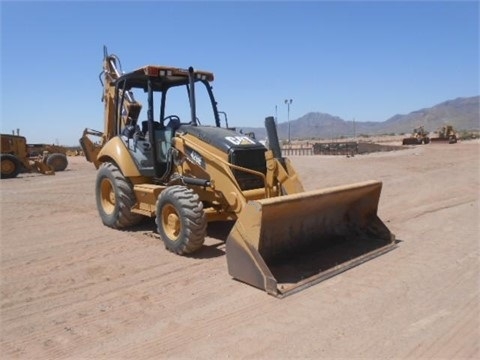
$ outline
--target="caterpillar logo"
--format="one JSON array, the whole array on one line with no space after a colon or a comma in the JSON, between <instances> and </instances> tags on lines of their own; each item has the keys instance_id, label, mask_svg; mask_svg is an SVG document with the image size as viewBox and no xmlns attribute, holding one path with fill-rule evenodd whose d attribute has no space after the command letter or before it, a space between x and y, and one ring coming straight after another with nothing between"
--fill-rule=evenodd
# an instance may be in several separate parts
<instances>
[{"instance_id":1,"label":"caterpillar logo","mask_svg":"<svg viewBox=\"0 0 480 360\"><path fill-rule=\"evenodd\" d=\"M247 145L256 144L256 142L249 137L247 136L226 136L225 139L235 145Z\"/></svg>"}]
</instances>

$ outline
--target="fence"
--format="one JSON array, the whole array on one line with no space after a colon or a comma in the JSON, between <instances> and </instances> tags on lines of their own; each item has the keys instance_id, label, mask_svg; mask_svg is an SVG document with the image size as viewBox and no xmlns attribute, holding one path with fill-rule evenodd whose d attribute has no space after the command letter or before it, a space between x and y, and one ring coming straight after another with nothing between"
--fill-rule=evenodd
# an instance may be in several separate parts
<instances>
[{"instance_id":1,"label":"fence","mask_svg":"<svg viewBox=\"0 0 480 360\"><path fill-rule=\"evenodd\" d=\"M349 155L358 154L358 142L335 142L333 143L317 143L313 144L313 150L314 154L335 155Z\"/></svg>"},{"instance_id":2,"label":"fence","mask_svg":"<svg viewBox=\"0 0 480 360\"><path fill-rule=\"evenodd\" d=\"M304 146L302 147L284 147L281 149L282 153L282 156L303 155L312 155L314 154L312 146Z\"/></svg>"},{"instance_id":3,"label":"fence","mask_svg":"<svg viewBox=\"0 0 480 360\"><path fill-rule=\"evenodd\" d=\"M315 143L311 145L294 146L290 146L282 147L282 156L303 155L353 155L359 153L358 144L357 142L334 142L330 143Z\"/></svg>"}]
</instances>

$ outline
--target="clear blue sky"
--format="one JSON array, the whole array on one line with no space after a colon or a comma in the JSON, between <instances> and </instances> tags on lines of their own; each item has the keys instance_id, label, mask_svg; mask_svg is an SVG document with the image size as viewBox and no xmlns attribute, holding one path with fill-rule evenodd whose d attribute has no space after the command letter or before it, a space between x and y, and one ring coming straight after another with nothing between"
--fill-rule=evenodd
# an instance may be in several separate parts
<instances>
[{"instance_id":1,"label":"clear blue sky","mask_svg":"<svg viewBox=\"0 0 480 360\"><path fill-rule=\"evenodd\" d=\"M287 122L287 109L283 99L292 99L290 120L296 119L309 112L325 112L347 120L366 121L383 121L396 114L403 114L453 98L479 95L479 5L478 1L368 2L364 1L336 2L275 2L271 1L233 2L173 2L159 1L137 2L39 2L1 1L1 131L9 133L18 127L29 141L76 145L85 127L103 130L103 104L100 100L102 91L98 78L102 69L103 45L120 57L124 70L128 71L147 64L161 64L210 70L215 73L214 91L221 110L227 111L230 125L261 127L266 116L274 115L277 104L279 122Z\"/></svg>"}]
</instances>

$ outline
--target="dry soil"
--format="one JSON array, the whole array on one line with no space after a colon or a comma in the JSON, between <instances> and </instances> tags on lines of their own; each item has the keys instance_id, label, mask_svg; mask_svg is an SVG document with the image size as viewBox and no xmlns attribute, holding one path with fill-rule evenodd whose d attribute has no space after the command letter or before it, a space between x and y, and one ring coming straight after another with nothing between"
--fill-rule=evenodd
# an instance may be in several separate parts
<instances>
[{"instance_id":1,"label":"dry soil","mask_svg":"<svg viewBox=\"0 0 480 360\"><path fill-rule=\"evenodd\" d=\"M194 358L198 359L361 358L377 359L396 358L480 359L479 234L480 142L470 141L456 144L433 144L411 147L406 150L357 156L297 156L291 158L308 190L374 179L384 181L378 214L399 240L398 248L388 253L284 299L277 299L262 291L234 280L227 273L223 230L212 228L204 249L195 257L180 257L167 252L155 232L154 222L149 221L129 231L116 231L102 225L96 210L94 191L96 169L82 157L71 157L68 170L55 175L23 174L15 179L1 180L1 314L0 352L2 359L125 359Z\"/></svg>"}]
</instances>

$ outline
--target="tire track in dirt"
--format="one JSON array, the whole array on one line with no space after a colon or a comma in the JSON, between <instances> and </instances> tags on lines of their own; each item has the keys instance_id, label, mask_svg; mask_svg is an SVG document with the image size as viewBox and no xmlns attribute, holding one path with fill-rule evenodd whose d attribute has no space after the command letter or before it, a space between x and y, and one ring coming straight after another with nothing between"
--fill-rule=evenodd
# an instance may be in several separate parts
<instances>
[{"instance_id":1,"label":"tire track in dirt","mask_svg":"<svg viewBox=\"0 0 480 360\"><path fill-rule=\"evenodd\" d=\"M406 358L445 358L449 359L470 358L478 358L480 351L478 340L480 335L480 331L478 327L479 319L471 314L479 314L478 292L471 297L467 303L463 305L455 315L456 322L436 336L432 339L428 339L421 343L410 352L406 354ZM433 325L436 319L431 319Z\"/></svg>"},{"instance_id":2,"label":"tire track in dirt","mask_svg":"<svg viewBox=\"0 0 480 360\"><path fill-rule=\"evenodd\" d=\"M108 309L118 308L119 318L126 311L131 311L132 303L128 301L127 305L115 303L116 294L120 293L129 294L133 292L143 293L142 297L152 297L149 293L149 289L154 288L161 289L159 296L167 292L169 296L174 296L175 291L183 291L190 283L203 280L202 273L196 270L202 262L178 257L168 253L161 247L155 246L171 259L167 264L158 265L158 259L153 257L150 262L154 265L142 270L143 272L137 274L131 269L124 269L128 276L116 282L113 278L108 283L88 282L79 285L77 281L73 288L64 287L60 293L54 293L48 292L44 289L36 291L40 297L16 309L9 309L21 314L21 318L13 316L6 325L15 330L14 324L24 319L35 322L45 318L61 318L73 308L82 307L83 303L95 301L98 303L107 304ZM108 254L107 258L100 259L100 261L115 258L117 263L134 264L144 264L144 249L137 249L132 259L128 248L122 253L112 254L116 251L107 248L103 252L100 248L100 253ZM74 329L80 326L97 328L98 318L84 315L79 323L70 318L68 329ZM50 335L47 330L38 338L32 338L33 343L39 342L47 336L55 339L61 337L64 331L62 326ZM80 301L71 301L70 294L80 293L100 293L95 297L86 298ZM89 264L89 269L94 263L90 254L85 254L81 257L76 259L79 264L85 263ZM170 263L178 263L179 259L190 264L189 266L182 265L172 269ZM70 270L77 274L84 270L82 266L78 266ZM48 305L50 301L57 306L53 307L46 306L42 311L42 305ZM187 280L190 273L197 274L193 279ZM58 277L65 278L66 269ZM27 312L28 308L37 309L32 313ZM77 339L77 346L85 342ZM24 329L20 328L18 333L25 333ZM86 338L85 344L94 340ZM39 283L46 283L40 277ZM108 328L105 333L113 333ZM47 341L51 345L57 342ZM117 286L111 287L114 282ZM162 271L162 266L167 268ZM52 263L46 262L47 266ZM55 259L51 260L55 263Z\"/></svg>"}]
</instances>

